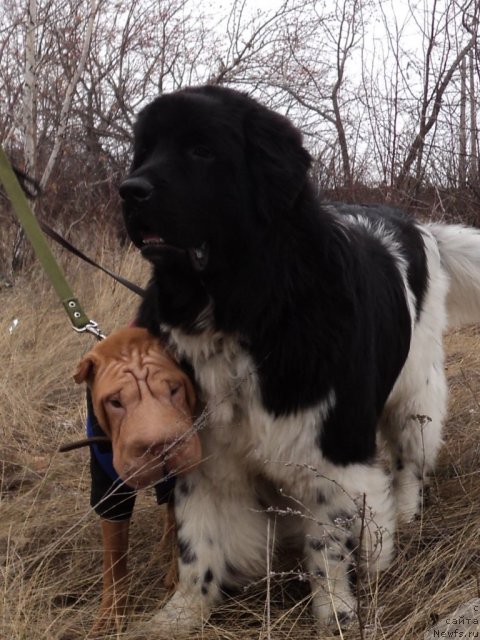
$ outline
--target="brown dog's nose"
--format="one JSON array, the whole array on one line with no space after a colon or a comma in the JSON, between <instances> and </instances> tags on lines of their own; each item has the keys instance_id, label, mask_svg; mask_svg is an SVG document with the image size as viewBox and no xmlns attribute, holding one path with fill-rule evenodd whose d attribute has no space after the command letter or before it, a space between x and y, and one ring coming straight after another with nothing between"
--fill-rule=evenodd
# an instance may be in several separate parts
<instances>
[{"instance_id":1,"label":"brown dog's nose","mask_svg":"<svg viewBox=\"0 0 480 640\"><path fill-rule=\"evenodd\" d=\"M122 182L119 188L119 193L121 198L126 201L135 201L139 202L149 199L153 191L153 186L149 181L149 180L143 177L130 177Z\"/></svg>"},{"instance_id":2,"label":"brown dog's nose","mask_svg":"<svg viewBox=\"0 0 480 640\"><path fill-rule=\"evenodd\" d=\"M133 457L138 458L158 458L165 455L168 455L169 450L171 450L176 441L166 440L165 441L151 442L136 442L131 445L130 450Z\"/></svg>"}]
</instances>

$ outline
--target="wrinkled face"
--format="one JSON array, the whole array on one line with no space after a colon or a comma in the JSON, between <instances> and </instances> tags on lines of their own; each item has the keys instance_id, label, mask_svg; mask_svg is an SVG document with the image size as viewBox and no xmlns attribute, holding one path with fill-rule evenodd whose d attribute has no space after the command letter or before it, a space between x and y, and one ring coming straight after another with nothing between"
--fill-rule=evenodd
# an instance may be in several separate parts
<instances>
[{"instance_id":1,"label":"wrinkled face","mask_svg":"<svg viewBox=\"0 0 480 640\"><path fill-rule=\"evenodd\" d=\"M241 93L220 87L198 87L184 90L157 98L141 112L134 130L134 156L130 174L120 187L126 226L131 239L154 264L163 264L169 260L181 260L195 271L206 275L241 265L253 243L262 243L262 234L268 234L269 226L277 223L275 218L290 210L305 182L310 158L302 146L300 134L287 119L267 109Z\"/></svg>"},{"instance_id":2,"label":"wrinkled face","mask_svg":"<svg viewBox=\"0 0 480 640\"><path fill-rule=\"evenodd\" d=\"M141 329L122 330L130 338L133 331L135 340L118 340L118 332L97 345L80 363L74 379L78 382L88 379L91 390L95 414L104 432L112 439L113 465L118 474L130 487L141 488L152 485L169 475L177 475L191 470L199 464L201 457L201 449L199 437L193 426L192 417L195 401L193 388L188 378L165 353L157 341L150 337L143 339L148 333Z\"/></svg>"}]
</instances>

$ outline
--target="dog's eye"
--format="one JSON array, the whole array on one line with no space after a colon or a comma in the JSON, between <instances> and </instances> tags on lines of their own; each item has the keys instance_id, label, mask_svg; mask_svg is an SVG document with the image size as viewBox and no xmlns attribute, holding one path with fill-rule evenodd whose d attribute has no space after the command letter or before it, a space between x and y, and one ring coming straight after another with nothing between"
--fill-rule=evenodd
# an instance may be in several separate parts
<instances>
[{"instance_id":1,"label":"dog's eye","mask_svg":"<svg viewBox=\"0 0 480 640\"><path fill-rule=\"evenodd\" d=\"M179 383L177 384L172 384L172 386L170 388L170 393L172 397L176 395L177 395L180 390L182 385Z\"/></svg>"},{"instance_id":2,"label":"dog's eye","mask_svg":"<svg viewBox=\"0 0 480 640\"><path fill-rule=\"evenodd\" d=\"M180 380L168 380L168 384L170 396L171 399L178 399L182 394L181 395L182 390L184 387L183 382Z\"/></svg>"},{"instance_id":3,"label":"dog's eye","mask_svg":"<svg viewBox=\"0 0 480 640\"><path fill-rule=\"evenodd\" d=\"M123 408L123 406L120 400L116 397L112 397L107 400L108 403L112 408L119 409Z\"/></svg>"},{"instance_id":4,"label":"dog's eye","mask_svg":"<svg viewBox=\"0 0 480 640\"><path fill-rule=\"evenodd\" d=\"M190 154L195 158L206 160L213 159L214 155L213 151L206 145L194 145L190 150Z\"/></svg>"}]
</instances>

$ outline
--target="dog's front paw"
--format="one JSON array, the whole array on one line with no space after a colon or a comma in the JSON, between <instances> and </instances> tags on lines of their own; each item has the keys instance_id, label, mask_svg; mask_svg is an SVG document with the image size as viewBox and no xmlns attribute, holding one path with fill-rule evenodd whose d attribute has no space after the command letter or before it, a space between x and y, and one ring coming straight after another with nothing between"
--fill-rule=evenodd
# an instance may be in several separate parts
<instances>
[{"instance_id":1,"label":"dog's front paw","mask_svg":"<svg viewBox=\"0 0 480 640\"><path fill-rule=\"evenodd\" d=\"M201 626L203 621L208 618L210 611L205 609L205 603L191 596L189 596L177 591L162 609L149 620L137 626L133 638L140 640L149 638L162 639L169 639L173 637L181 637L193 631Z\"/></svg>"},{"instance_id":2,"label":"dog's front paw","mask_svg":"<svg viewBox=\"0 0 480 640\"><path fill-rule=\"evenodd\" d=\"M346 630L352 626L356 621L356 604L352 596L345 594L341 598L331 593L317 593L313 595L312 604L313 612L316 619L320 626L327 626L333 630L342 631Z\"/></svg>"}]
</instances>

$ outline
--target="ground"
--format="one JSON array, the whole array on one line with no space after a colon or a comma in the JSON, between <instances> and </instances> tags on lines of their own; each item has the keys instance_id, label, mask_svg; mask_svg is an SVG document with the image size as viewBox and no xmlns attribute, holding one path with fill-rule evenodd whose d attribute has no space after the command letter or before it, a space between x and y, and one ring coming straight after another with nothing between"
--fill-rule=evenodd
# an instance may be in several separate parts
<instances>
[{"instance_id":1,"label":"ground","mask_svg":"<svg viewBox=\"0 0 480 640\"><path fill-rule=\"evenodd\" d=\"M87 636L98 603L101 585L101 545L98 519L89 507L88 453L85 449L65 454L57 453L59 445L82 436L85 414L83 390L75 385L71 376L77 361L94 339L75 334L38 267L15 281L14 286L0 289L0 428L2 435L0 459L0 553L2 576L0 583L0 640L29 640L33 638L55 638L65 626L73 624ZM424 631L451 614L457 606L480 595L480 402L480 327L468 327L445 336L450 394L450 407L444 445L421 519L399 529L396 560L377 583L360 583L358 593L362 623L343 633L325 630L322 639L343 637L347 640L423 638ZM275 577L258 583L222 606L201 632L193 637L204 639L313 639L315 635L306 585L293 577ZM164 512L147 491L138 501L132 528L131 581L132 619L152 613L167 596L161 580L170 558L157 552ZM90 268L66 262L65 271L83 305L107 332L128 322L139 300ZM145 282L146 272L131 251L122 256L104 250L103 261L139 282Z\"/></svg>"}]
</instances>

